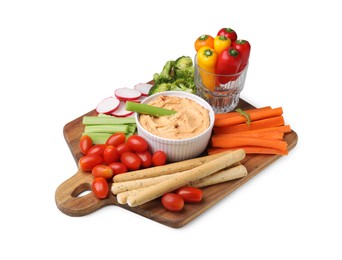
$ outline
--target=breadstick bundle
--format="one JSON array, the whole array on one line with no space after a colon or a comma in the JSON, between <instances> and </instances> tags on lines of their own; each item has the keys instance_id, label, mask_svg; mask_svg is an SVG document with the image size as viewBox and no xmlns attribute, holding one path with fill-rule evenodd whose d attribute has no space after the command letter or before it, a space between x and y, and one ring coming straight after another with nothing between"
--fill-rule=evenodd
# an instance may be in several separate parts
<instances>
[{"instance_id":1,"label":"breadstick bundle","mask_svg":"<svg viewBox=\"0 0 342 260\"><path fill-rule=\"evenodd\" d=\"M165 165L147 169L120 174L113 177L113 183L111 189L112 193L117 195L117 201L121 204L127 204L132 207L138 206L157 198L168 192L171 192L183 186L191 186L199 188L243 177L248 174L245 166L239 162L245 157L245 152L242 148L238 150L211 155L180 162Z\"/></svg>"}]
</instances>

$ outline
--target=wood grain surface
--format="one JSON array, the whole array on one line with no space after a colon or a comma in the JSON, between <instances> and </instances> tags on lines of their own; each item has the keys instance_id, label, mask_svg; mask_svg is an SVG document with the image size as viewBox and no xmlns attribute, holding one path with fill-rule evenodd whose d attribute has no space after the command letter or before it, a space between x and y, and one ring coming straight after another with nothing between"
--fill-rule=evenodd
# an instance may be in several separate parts
<instances>
[{"instance_id":1,"label":"wood grain surface","mask_svg":"<svg viewBox=\"0 0 342 260\"><path fill-rule=\"evenodd\" d=\"M91 182L93 178L91 174L78 171L67 180L58 186L55 193L55 198L56 204L60 211L70 216L83 216L91 213L107 205L115 205L123 208L162 224L175 228L180 228L187 224L245 183L282 156L275 155L247 155L242 162L246 167L248 171L248 175L242 178L224 183L218 184L203 188L203 202L196 204L187 204L181 212L171 212L164 209L160 202L160 199L156 199L143 205L132 208L127 205L120 205L112 193L105 199L101 200L96 198L91 191ZM65 125L63 131L66 142L76 163L82 155L79 149L79 141L84 128L82 124L82 119L84 115L96 115L95 109L79 117ZM288 145L289 151L293 149L297 143L298 137L295 131L285 134L284 138ZM255 107L241 99L240 100L238 107L244 109L254 108ZM85 195L83 195L85 191L90 191ZM287 156L291 156L290 152Z\"/></svg>"}]
</instances>

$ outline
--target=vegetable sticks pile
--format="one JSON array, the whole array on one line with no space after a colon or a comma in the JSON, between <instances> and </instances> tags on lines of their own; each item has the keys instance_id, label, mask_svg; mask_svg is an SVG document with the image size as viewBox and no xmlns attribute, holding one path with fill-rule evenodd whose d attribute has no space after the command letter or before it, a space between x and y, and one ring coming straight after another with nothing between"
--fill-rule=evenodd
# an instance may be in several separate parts
<instances>
[{"instance_id":1,"label":"vegetable sticks pile","mask_svg":"<svg viewBox=\"0 0 342 260\"><path fill-rule=\"evenodd\" d=\"M113 178L113 183L111 189L112 193L117 196L117 201L121 204L127 204L131 207L138 206L157 198L168 192L171 192L184 186L191 186L199 188L243 177L247 175L247 168L239 162L245 158L245 152L242 148L234 151L201 157L171 164L155 167L153 169L143 170L115 175Z\"/></svg>"},{"instance_id":2,"label":"vegetable sticks pile","mask_svg":"<svg viewBox=\"0 0 342 260\"><path fill-rule=\"evenodd\" d=\"M281 107L276 108L266 107L252 109L241 112L233 112L222 114L216 114L215 119L213 133L211 140L211 145L208 149L208 154L213 154L225 151L240 149L244 149L247 154L263 154L284 155L288 154L287 142L283 139L285 134L291 132L290 126L285 124L283 115L283 111Z\"/></svg>"},{"instance_id":3,"label":"vegetable sticks pile","mask_svg":"<svg viewBox=\"0 0 342 260\"><path fill-rule=\"evenodd\" d=\"M84 130L83 134L88 135L92 140L94 144L104 144L111 135L118 132L123 132L127 138L128 137L134 134L136 130L136 120L132 117L117 117L103 114L99 114L95 116L83 116L82 121L83 126L84 124Z\"/></svg>"}]
</instances>

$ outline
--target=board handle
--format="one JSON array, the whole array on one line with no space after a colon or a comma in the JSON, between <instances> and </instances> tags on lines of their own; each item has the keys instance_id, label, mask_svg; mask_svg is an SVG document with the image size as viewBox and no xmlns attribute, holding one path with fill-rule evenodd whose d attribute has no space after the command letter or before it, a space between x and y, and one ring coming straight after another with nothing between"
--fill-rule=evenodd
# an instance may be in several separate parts
<instances>
[{"instance_id":1,"label":"board handle","mask_svg":"<svg viewBox=\"0 0 342 260\"><path fill-rule=\"evenodd\" d=\"M72 216L83 216L89 214L106 205L111 204L111 193L108 198L104 199L98 199L91 190L91 185L93 178L91 173L78 170L75 175L70 178L57 187L55 194L55 199L57 206L61 212L67 215ZM81 194L87 192L87 194Z\"/></svg>"}]
</instances>

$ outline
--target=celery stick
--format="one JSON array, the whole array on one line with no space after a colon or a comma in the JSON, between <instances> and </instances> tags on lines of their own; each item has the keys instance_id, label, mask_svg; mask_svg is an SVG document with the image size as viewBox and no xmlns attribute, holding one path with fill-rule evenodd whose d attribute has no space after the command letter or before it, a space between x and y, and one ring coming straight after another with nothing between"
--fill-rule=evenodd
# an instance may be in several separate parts
<instances>
[{"instance_id":1,"label":"celery stick","mask_svg":"<svg viewBox=\"0 0 342 260\"><path fill-rule=\"evenodd\" d=\"M116 125L129 124L136 123L134 118L131 117L127 117L119 118L111 116L83 116L83 118L82 123L85 125Z\"/></svg>"},{"instance_id":2,"label":"celery stick","mask_svg":"<svg viewBox=\"0 0 342 260\"><path fill-rule=\"evenodd\" d=\"M88 133L84 133L82 134L86 134L92 139L93 143L94 144L102 144L106 143L107 139L113 134L109 133L94 133L90 132Z\"/></svg>"},{"instance_id":3,"label":"celery stick","mask_svg":"<svg viewBox=\"0 0 342 260\"><path fill-rule=\"evenodd\" d=\"M101 117L113 117L113 116L101 113L100 113L96 116Z\"/></svg>"},{"instance_id":4,"label":"celery stick","mask_svg":"<svg viewBox=\"0 0 342 260\"><path fill-rule=\"evenodd\" d=\"M128 125L108 125L102 124L104 125L86 125L84 129L84 132L87 133L111 133L122 132L127 133L128 131Z\"/></svg>"},{"instance_id":5,"label":"celery stick","mask_svg":"<svg viewBox=\"0 0 342 260\"><path fill-rule=\"evenodd\" d=\"M157 116L155 117L170 115L177 113L176 111L158 107L153 106L146 104L137 103L135 102L127 101L126 104L126 110L136 112L142 114L147 114L153 116Z\"/></svg>"},{"instance_id":6,"label":"celery stick","mask_svg":"<svg viewBox=\"0 0 342 260\"><path fill-rule=\"evenodd\" d=\"M128 133L134 133L136 130L136 125L131 124L129 125L128 126Z\"/></svg>"}]
</instances>

